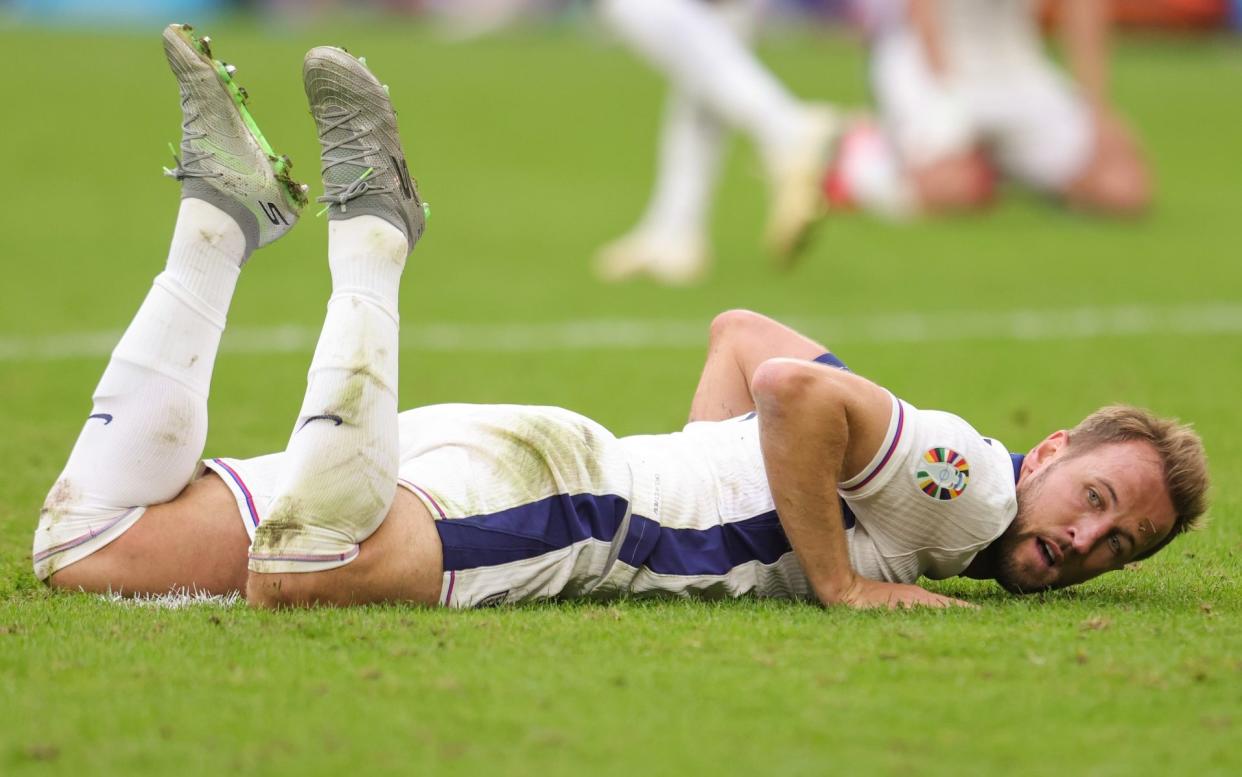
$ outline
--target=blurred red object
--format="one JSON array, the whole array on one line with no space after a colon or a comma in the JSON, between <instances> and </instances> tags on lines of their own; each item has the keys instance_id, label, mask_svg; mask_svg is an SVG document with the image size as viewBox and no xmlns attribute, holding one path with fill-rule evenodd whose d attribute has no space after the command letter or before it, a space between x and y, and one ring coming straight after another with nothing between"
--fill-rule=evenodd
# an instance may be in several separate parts
<instances>
[{"instance_id":1,"label":"blurred red object","mask_svg":"<svg viewBox=\"0 0 1242 777\"><path fill-rule=\"evenodd\" d=\"M1229 0L1111 0L1114 18L1120 25L1136 27L1191 29L1205 29L1225 27L1229 18ZM1043 7L1043 19L1046 24L1055 24L1063 3L1077 0L1045 0Z\"/></svg>"}]
</instances>

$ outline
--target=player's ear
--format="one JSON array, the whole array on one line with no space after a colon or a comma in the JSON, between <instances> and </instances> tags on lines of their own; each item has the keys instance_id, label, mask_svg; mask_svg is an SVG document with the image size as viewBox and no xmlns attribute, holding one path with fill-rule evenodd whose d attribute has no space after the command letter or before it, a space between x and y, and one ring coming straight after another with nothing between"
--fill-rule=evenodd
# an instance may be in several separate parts
<instances>
[{"instance_id":1,"label":"player's ear","mask_svg":"<svg viewBox=\"0 0 1242 777\"><path fill-rule=\"evenodd\" d=\"M1037 472L1047 466L1067 450L1069 442L1069 433L1065 430L1059 430L1052 433L1030 450L1023 462L1021 475L1025 476Z\"/></svg>"}]
</instances>

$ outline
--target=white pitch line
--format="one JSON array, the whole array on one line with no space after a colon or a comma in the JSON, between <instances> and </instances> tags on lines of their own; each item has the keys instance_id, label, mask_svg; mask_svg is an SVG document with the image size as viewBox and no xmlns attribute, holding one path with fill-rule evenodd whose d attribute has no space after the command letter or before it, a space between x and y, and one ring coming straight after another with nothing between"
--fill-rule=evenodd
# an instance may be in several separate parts
<instances>
[{"instance_id":1,"label":"white pitch line","mask_svg":"<svg viewBox=\"0 0 1242 777\"><path fill-rule=\"evenodd\" d=\"M836 347L840 344L929 343L973 341L1041 341L1165 335L1196 336L1242 334L1242 302L1217 302L1170 306L1135 306L999 311L900 312L836 317L788 317L790 324ZM470 324L434 323L406 325L401 332L401 348L415 351L509 353L560 351L652 349L699 349L705 347L708 319L596 319L543 323ZM107 356L121 336L119 329L46 335L0 335L0 362L97 358ZM269 327L236 327L229 330L222 341L223 354L271 354L311 352L318 336L318 327L289 324Z\"/></svg>"}]
</instances>

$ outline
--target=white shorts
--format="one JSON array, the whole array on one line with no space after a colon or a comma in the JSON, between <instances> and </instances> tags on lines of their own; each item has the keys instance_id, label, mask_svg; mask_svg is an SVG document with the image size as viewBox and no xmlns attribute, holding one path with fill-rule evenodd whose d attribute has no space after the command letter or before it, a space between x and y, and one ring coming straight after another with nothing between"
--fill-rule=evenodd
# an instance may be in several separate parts
<instances>
[{"instance_id":1,"label":"white shorts","mask_svg":"<svg viewBox=\"0 0 1242 777\"><path fill-rule=\"evenodd\" d=\"M884 31L873 43L871 58L873 89L884 126L907 165L920 167L981 144L1001 172L1034 188L1053 192L1062 190L1076 178L1086 166L1092 152L1092 129L1088 109L1072 84L1032 45L1029 51L1005 51L981 66L951 68L947 79L937 78L930 70L920 43L910 29Z\"/></svg>"},{"instance_id":2,"label":"white shorts","mask_svg":"<svg viewBox=\"0 0 1242 777\"><path fill-rule=\"evenodd\" d=\"M632 476L611 432L585 417L558 408L505 405L442 404L400 413L398 483L419 498L436 520L444 550L444 576L440 602L446 606L463 607L560 595L579 595L600 582L618 541L624 538ZM243 522L251 537L266 513L284 465L283 452L251 459L209 459L204 464L221 476L237 500Z\"/></svg>"},{"instance_id":3,"label":"white shorts","mask_svg":"<svg viewBox=\"0 0 1242 777\"><path fill-rule=\"evenodd\" d=\"M726 596L808 596L810 591L772 505L757 444L757 423L752 419L691 425L681 433L617 438L592 420L559 408L504 405L457 405L428 406L400 414L399 485L413 492L433 515L443 548L442 606L461 608L552 598L612 598L625 595ZM284 453L246 460L212 459L205 463L232 489L250 535L264 516L283 467ZM732 466L721 482L714 476Z\"/></svg>"},{"instance_id":4,"label":"white shorts","mask_svg":"<svg viewBox=\"0 0 1242 777\"><path fill-rule=\"evenodd\" d=\"M58 571L96 552L119 537L137 522L145 512L147 506L136 506L121 508L95 503L80 493L61 493L63 489L59 486L54 488L40 514L40 520L35 533L32 551L33 570L37 578L45 581Z\"/></svg>"}]
</instances>

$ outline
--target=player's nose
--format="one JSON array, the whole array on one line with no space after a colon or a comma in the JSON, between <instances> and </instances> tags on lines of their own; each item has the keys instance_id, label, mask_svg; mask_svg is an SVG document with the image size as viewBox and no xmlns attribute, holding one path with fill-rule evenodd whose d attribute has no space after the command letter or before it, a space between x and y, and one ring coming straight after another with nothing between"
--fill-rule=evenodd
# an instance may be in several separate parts
<instances>
[{"instance_id":1,"label":"player's nose","mask_svg":"<svg viewBox=\"0 0 1242 777\"><path fill-rule=\"evenodd\" d=\"M1070 546L1076 553L1083 555L1088 554L1093 547L1105 537L1110 529L1108 519L1102 515L1094 514L1088 514L1082 516L1067 528Z\"/></svg>"}]
</instances>

